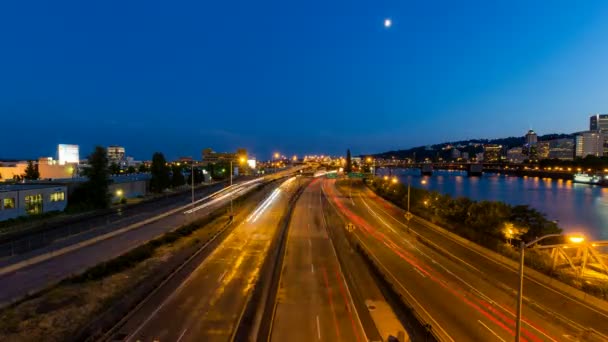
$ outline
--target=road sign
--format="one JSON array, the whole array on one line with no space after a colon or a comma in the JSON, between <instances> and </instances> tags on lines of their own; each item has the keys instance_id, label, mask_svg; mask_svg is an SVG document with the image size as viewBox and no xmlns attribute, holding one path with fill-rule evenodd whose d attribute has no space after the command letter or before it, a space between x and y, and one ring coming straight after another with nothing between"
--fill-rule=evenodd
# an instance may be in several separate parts
<instances>
[{"instance_id":1,"label":"road sign","mask_svg":"<svg viewBox=\"0 0 608 342\"><path fill-rule=\"evenodd\" d=\"M335 172L331 172L326 174L326 178L330 179L334 179L337 178L337 173Z\"/></svg>"},{"instance_id":2,"label":"road sign","mask_svg":"<svg viewBox=\"0 0 608 342\"><path fill-rule=\"evenodd\" d=\"M412 212L406 212L406 214L404 215L406 219L407 221L408 219L408 221L412 219L413 215L413 214L410 213Z\"/></svg>"},{"instance_id":3,"label":"road sign","mask_svg":"<svg viewBox=\"0 0 608 342\"><path fill-rule=\"evenodd\" d=\"M364 178L364 174L359 172L350 172L349 174L348 172L348 177L351 178Z\"/></svg>"},{"instance_id":4,"label":"road sign","mask_svg":"<svg viewBox=\"0 0 608 342\"><path fill-rule=\"evenodd\" d=\"M349 232L353 232L356 228L354 224L350 223L349 222L346 226L347 231Z\"/></svg>"}]
</instances>

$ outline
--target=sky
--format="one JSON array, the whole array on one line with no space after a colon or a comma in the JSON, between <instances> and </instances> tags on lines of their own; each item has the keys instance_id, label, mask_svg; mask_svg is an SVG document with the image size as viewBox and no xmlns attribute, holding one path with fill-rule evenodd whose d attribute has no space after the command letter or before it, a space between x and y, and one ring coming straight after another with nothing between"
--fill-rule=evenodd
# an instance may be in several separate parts
<instances>
[{"instance_id":1,"label":"sky","mask_svg":"<svg viewBox=\"0 0 608 342\"><path fill-rule=\"evenodd\" d=\"M573 132L588 129L588 115L608 112L608 1L408 1L404 0L208 1L2 1L0 11L0 158L34 158L54 155L58 143L80 144L83 157L97 145L122 145L134 158L147 161L156 150L162 152L170 159L185 156L199 157L204 147L227 152L243 146L259 159L269 159L274 151L290 156L316 153L343 154L348 147L357 155L470 138L493 138L523 135L530 127L540 134ZM393 23L389 29L383 25L388 17Z\"/></svg>"}]
</instances>

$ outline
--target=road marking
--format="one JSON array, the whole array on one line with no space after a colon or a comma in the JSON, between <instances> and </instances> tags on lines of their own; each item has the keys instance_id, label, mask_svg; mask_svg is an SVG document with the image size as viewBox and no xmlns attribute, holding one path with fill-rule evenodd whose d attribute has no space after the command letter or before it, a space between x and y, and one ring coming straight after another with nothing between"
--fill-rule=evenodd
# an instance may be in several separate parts
<instances>
[{"instance_id":1,"label":"road marking","mask_svg":"<svg viewBox=\"0 0 608 342\"><path fill-rule=\"evenodd\" d=\"M414 267L412 268L424 278L426 278L426 275L421 272L418 268Z\"/></svg>"},{"instance_id":2,"label":"road marking","mask_svg":"<svg viewBox=\"0 0 608 342\"><path fill-rule=\"evenodd\" d=\"M312 244L310 238L308 239L309 247L312 247Z\"/></svg>"},{"instance_id":3,"label":"road marking","mask_svg":"<svg viewBox=\"0 0 608 342\"><path fill-rule=\"evenodd\" d=\"M311 272L314 273L314 266L311 262Z\"/></svg>"},{"instance_id":4,"label":"road marking","mask_svg":"<svg viewBox=\"0 0 608 342\"><path fill-rule=\"evenodd\" d=\"M318 340L321 340L321 333L319 320L319 316L317 315L316 317L317 331Z\"/></svg>"},{"instance_id":5,"label":"road marking","mask_svg":"<svg viewBox=\"0 0 608 342\"><path fill-rule=\"evenodd\" d=\"M185 328L179 337L176 342L180 342L182 338L183 338L185 334L188 329L186 327L186 330Z\"/></svg>"},{"instance_id":6,"label":"road marking","mask_svg":"<svg viewBox=\"0 0 608 342\"><path fill-rule=\"evenodd\" d=\"M228 271L226 269L226 272L225 270L223 274L222 272L222 275L218 278L218 282L221 282L225 275Z\"/></svg>"},{"instance_id":7,"label":"road marking","mask_svg":"<svg viewBox=\"0 0 608 342\"><path fill-rule=\"evenodd\" d=\"M495 332L485 324L482 321L478 320L479 325L480 324L493 334L496 337L501 341L503 342L507 342L502 338Z\"/></svg>"}]
</instances>

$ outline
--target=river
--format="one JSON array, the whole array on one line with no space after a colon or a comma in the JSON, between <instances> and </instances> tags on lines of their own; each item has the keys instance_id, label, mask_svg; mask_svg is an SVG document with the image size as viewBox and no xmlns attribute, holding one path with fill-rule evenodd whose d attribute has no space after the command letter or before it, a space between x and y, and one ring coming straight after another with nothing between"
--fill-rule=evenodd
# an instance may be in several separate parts
<instances>
[{"instance_id":1,"label":"river","mask_svg":"<svg viewBox=\"0 0 608 342\"><path fill-rule=\"evenodd\" d=\"M526 204L546 214L547 218L551 220L556 220L565 233L572 232L579 232L585 234L590 240L608 240L608 188L604 187L575 183L569 180L554 180L546 178L509 176L500 174L492 174L484 173L482 177L468 177L465 172L435 170L432 176L421 176L419 170L403 169L392 170L404 185L411 181L412 186L424 188L457 197L466 197L476 200L487 200L502 201L513 205ZM379 169L378 174L385 174L387 170ZM424 185L422 179L426 180Z\"/></svg>"}]
</instances>

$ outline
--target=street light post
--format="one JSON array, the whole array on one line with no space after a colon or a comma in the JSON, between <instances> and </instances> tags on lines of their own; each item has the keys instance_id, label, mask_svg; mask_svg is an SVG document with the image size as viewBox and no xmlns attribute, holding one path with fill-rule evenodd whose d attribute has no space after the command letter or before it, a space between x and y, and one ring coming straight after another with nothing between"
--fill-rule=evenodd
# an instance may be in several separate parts
<instances>
[{"instance_id":1,"label":"street light post","mask_svg":"<svg viewBox=\"0 0 608 342\"><path fill-rule=\"evenodd\" d=\"M191 164L191 188L192 206L194 207L194 171L194 159Z\"/></svg>"},{"instance_id":2,"label":"street light post","mask_svg":"<svg viewBox=\"0 0 608 342\"><path fill-rule=\"evenodd\" d=\"M521 332L521 323L523 300L524 267L525 253L525 249L535 244L544 239L552 237L563 236L560 234L549 234L538 238L526 244L524 241L521 241L520 248L520 254L519 277L519 284L517 300L516 319L516 330L515 341L520 342ZM580 243L584 241L584 237L580 236L570 236L570 241L574 243Z\"/></svg>"}]
</instances>

